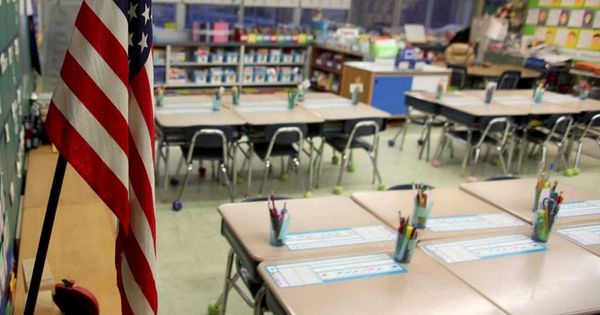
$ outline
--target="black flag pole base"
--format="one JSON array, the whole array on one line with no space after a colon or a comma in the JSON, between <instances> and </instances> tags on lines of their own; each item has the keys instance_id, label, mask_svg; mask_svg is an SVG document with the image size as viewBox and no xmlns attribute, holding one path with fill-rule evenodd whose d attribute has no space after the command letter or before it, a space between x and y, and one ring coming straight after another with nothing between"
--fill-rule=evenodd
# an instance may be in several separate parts
<instances>
[{"instance_id":1,"label":"black flag pole base","mask_svg":"<svg viewBox=\"0 0 600 315\"><path fill-rule=\"evenodd\" d=\"M26 315L33 315L35 310L42 275L51 236L54 222L63 182L67 162L62 155L59 154L56 166L52 184L42 228L35 260L32 276L30 282L24 313Z\"/></svg>"}]
</instances>

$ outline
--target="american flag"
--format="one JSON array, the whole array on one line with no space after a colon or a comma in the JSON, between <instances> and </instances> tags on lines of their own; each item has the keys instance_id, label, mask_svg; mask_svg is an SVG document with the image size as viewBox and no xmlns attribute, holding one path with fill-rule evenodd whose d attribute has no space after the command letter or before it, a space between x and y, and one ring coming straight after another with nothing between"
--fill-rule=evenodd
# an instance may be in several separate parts
<instances>
[{"instance_id":1,"label":"american flag","mask_svg":"<svg viewBox=\"0 0 600 315\"><path fill-rule=\"evenodd\" d=\"M88 183L119 219L119 228L115 249L115 264L123 314L156 314L158 301L154 269L156 254L156 235L154 205L154 124L153 109L152 21L150 0L84 0L75 22L70 46L66 54L58 82L51 101L46 123L47 134L60 152Z\"/></svg>"}]
</instances>

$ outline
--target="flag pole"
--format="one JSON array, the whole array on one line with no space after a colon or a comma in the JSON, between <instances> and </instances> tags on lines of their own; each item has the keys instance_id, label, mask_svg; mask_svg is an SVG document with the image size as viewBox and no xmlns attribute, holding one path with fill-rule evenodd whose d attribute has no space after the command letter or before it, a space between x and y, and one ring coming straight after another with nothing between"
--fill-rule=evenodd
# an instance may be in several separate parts
<instances>
[{"instance_id":1,"label":"flag pole","mask_svg":"<svg viewBox=\"0 0 600 315\"><path fill-rule=\"evenodd\" d=\"M56 166L48 202L44 220L41 232L37 251L32 276L30 282L27 299L24 311L24 315L33 315L35 310L41 279L49 245L50 240L55 217L64 177L67 162L65 158L59 154Z\"/></svg>"}]
</instances>

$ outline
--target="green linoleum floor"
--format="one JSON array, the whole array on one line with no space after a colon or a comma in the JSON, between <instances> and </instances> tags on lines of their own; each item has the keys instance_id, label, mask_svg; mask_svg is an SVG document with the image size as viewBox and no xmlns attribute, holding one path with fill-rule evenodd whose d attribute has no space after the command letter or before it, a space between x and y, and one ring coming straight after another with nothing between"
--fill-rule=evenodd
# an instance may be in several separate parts
<instances>
[{"instance_id":1,"label":"green linoleum floor","mask_svg":"<svg viewBox=\"0 0 600 315\"><path fill-rule=\"evenodd\" d=\"M180 212L171 211L171 203L177 195L178 187L169 187L167 194L162 191L162 175L157 185L157 230L158 236L157 249L158 261L157 270L159 297L159 310L161 314L205 314L209 303L214 302L221 292L229 246L220 233L221 219L215 207L228 201L227 189L210 178L210 163L204 163L209 170L206 178L199 178L196 166L192 172L190 181L182 199L184 207ZM417 159L418 151L417 140L420 133L420 126L410 125L403 151L399 151L398 146L388 147L387 142L396 132L398 128L388 128L381 136L379 166L384 183L388 185L414 182L425 182L438 187L455 187L467 179L459 174L461 161L465 147L455 143L455 158L450 160L446 151L441 168L435 168L429 163ZM354 158L356 169L354 173L345 172L343 181L344 195L359 191L376 191L377 185L371 184L372 166L365 152L356 151ZM600 189L600 161L584 156L581 164L582 174L574 177L558 176L558 180L594 191ZM286 182L278 180L280 163L276 160L274 164L274 173L266 184L267 191L273 190L278 194L302 198L302 187L297 177L304 174L304 182L308 179L305 173L291 174ZM311 190L315 196L330 196L338 175L339 165L331 165L332 150L326 147L320 188ZM252 310L233 292L229 298L228 314L251 314ZM501 174L501 169L490 162L482 162L479 167L477 177L481 179ZM249 195L257 195L264 165L254 158L252 190ZM536 176L537 162L529 160L524 165L521 177ZM173 148L169 171L174 172L180 155L179 149ZM437 144L440 129L435 129L432 136L432 156ZM237 201L242 201L246 183L239 185ZM306 171L308 165L304 164L301 170ZM490 161L496 159L491 155ZM554 156L552 149L550 157Z\"/></svg>"}]
</instances>

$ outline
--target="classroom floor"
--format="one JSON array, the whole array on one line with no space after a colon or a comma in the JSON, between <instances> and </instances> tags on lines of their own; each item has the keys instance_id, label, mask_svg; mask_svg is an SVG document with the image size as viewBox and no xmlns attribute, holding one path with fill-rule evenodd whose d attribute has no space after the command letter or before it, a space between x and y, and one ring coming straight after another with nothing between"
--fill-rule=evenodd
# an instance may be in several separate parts
<instances>
[{"instance_id":1,"label":"classroom floor","mask_svg":"<svg viewBox=\"0 0 600 315\"><path fill-rule=\"evenodd\" d=\"M179 190L173 187L165 194L162 189L162 181L157 182L157 225L158 241L157 245L158 265L157 272L159 296L159 312L163 314L205 314L208 304L215 301L221 293L229 244L220 234L221 219L216 209L218 205L228 201L227 189L210 179L210 170L205 178L199 178L195 169L182 200L185 207L179 212L171 211L171 203ZM387 140L392 138L398 129L393 127L387 129L381 136L379 166L383 180L388 186L401 183L424 182L439 187L456 187L467 179L460 176L460 164L465 149L461 144L455 144L455 158L451 160L446 153L442 168L435 168L429 163L417 160L418 150L417 142L421 126L410 125L403 151L399 151L398 144L392 148L388 147ZM357 168L354 173L345 172L343 182L344 196L353 192L376 190L376 185L371 185L372 167L365 152L356 152L354 157ZM594 191L600 187L600 160L584 156L581 165L582 172L579 176L571 177L558 176L558 180ZM279 162L275 161L275 173L268 182L267 191L273 189L277 194L298 197L302 197L302 190L296 174L291 174L287 183L279 180ZM320 189L313 189L314 196L332 196L332 189L337 178L339 167L330 163L332 150L327 148L325 155ZM233 292L229 297L228 314L251 314L250 308ZM477 176L481 179L502 173L499 166L483 162L479 167ZM256 195L262 173L262 164L255 159L253 166L253 190L249 195ZM526 161L521 177L534 177L537 166L536 161ZM174 172L180 155L177 149L172 149L170 171ZM438 140L439 129L435 129L433 134L432 155ZM245 186L243 182L237 201L241 200Z\"/></svg>"}]
</instances>

